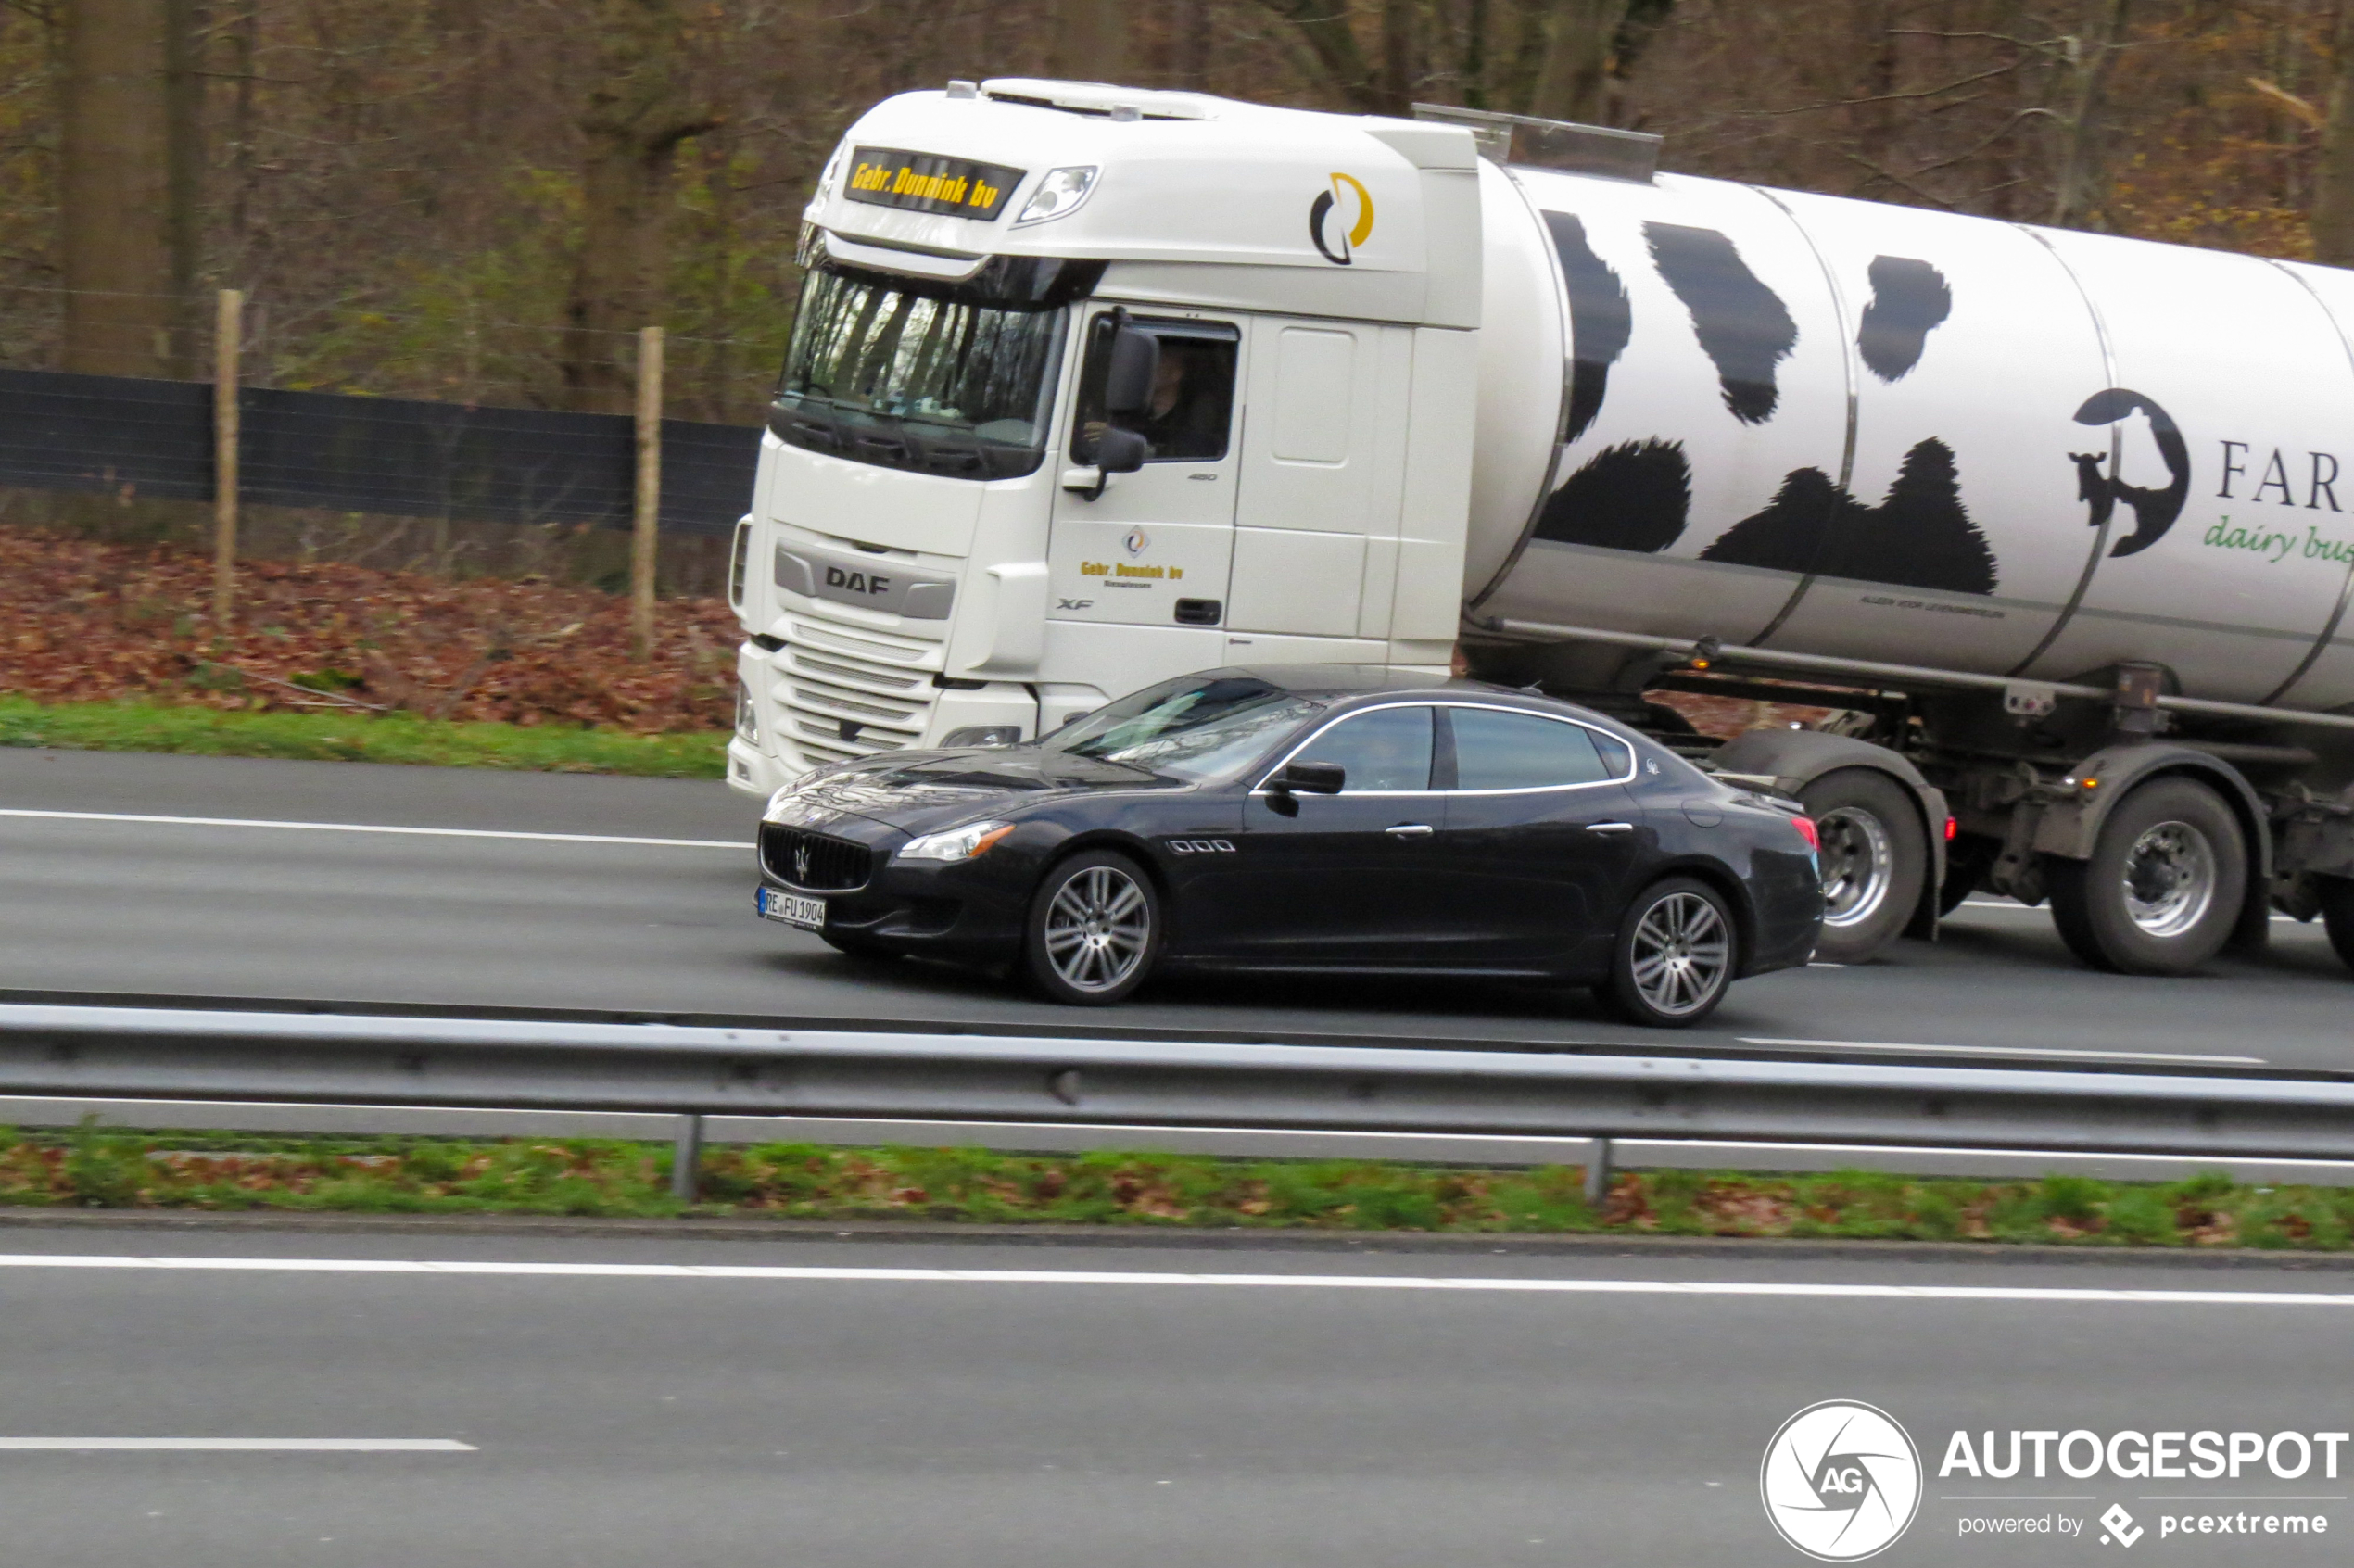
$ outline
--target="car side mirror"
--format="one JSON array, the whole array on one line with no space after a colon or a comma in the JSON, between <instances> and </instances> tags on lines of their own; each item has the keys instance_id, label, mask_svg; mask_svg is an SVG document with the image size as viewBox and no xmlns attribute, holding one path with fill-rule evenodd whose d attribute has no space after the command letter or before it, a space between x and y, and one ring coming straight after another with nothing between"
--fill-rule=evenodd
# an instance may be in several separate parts
<instances>
[{"instance_id":1,"label":"car side mirror","mask_svg":"<svg viewBox=\"0 0 2354 1568\"><path fill-rule=\"evenodd\" d=\"M1336 794L1345 790L1347 776L1345 766L1336 764L1308 762L1294 762L1283 768L1271 782L1271 788L1277 793L1306 793Z\"/></svg>"},{"instance_id":2,"label":"car side mirror","mask_svg":"<svg viewBox=\"0 0 2354 1568\"><path fill-rule=\"evenodd\" d=\"M1122 324L1115 329L1109 348L1104 387L1104 408L1113 417L1144 413L1149 409L1158 372L1160 347L1156 336Z\"/></svg>"}]
</instances>

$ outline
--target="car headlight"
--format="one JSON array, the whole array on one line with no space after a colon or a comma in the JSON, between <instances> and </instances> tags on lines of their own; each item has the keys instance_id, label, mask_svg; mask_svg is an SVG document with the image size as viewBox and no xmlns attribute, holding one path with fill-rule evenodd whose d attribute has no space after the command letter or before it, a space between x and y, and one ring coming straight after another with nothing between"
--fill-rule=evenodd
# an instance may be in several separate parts
<instances>
[{"instance_id":1,"label":"car headlight","mask_svg":"<svg viewBox=\"0 0 2354 1568\"><path fill-rule=\"evenodd\" d=\"M1013 225L1019 227L1069 216L1084 204L1097 182L1098 169L1095 165L1052 169L1044 175Z\"/></svg>"},{"instance_id":2,"label":"car headlight","mask_svg":"<svg viewBox=\"0 0 2354 1568\"><path fill-rule=\"evenodd\" d=\"M986 820L914 839L896 852L894 859L915 861L957 862L978 857L1012 832L1014 824Z\"/></svg>"}]
</instances>

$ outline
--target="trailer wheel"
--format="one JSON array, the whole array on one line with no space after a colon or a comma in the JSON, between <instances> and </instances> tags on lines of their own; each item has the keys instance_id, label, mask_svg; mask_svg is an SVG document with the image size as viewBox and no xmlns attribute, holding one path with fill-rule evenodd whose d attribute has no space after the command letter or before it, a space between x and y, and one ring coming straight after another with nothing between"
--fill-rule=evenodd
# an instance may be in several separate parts
<instances>
[{"instance_id":1,"label":"trailer wheel","mask_svg":"<svg viewBox=\"0 0 2354 1568\"><path fill-rule=\"evenodd\" d=\"M2057 927L2071 951L2091 967L2123 973L2175 976L2196 969L2221 951L2237 921L2246 885L2247 854L2237 819L2216 791L2190 778L2162 778L2133 790L2104 821L2089 860L2050 862L2045 874Z\"/></svg>"},{"instance_id":2,"label":"trailer wheel","mask_svg":"<svg viewBox=\"0 0 2354 1568\"><path fill-rule=\"evenodd\" d=\"M2349 967L2354 967L2354 879L2321 876L2315 879L2325 931L2337 956Z\"/></svg>"},{"instance_id":3,"label":"trailer wheel","mask_svg":"<svg viewBox=\"0 0 2354 1568\"><path fill-rule=\"evenodd\" d=\"M1815 821L1821 842L1819 864L1826 909L1816 954L1819 960L1846 964L1858 963L1874 955L1905 928L1918 904L1928 863L1927 846L1918 814L1900 784L1870 768L1848 767L1827 774L1800 791L1800 799Z\"/></svg>"}]
</instances>

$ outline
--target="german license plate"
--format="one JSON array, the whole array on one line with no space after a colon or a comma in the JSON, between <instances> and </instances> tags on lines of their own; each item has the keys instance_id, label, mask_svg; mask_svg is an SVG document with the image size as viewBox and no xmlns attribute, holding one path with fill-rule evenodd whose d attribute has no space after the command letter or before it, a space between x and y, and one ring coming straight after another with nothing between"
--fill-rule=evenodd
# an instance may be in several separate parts
<instances>
[{"instance_id":1,"label":"german license plate","mask_svg":"<svg viewBox=\"0 0 2354 1568\"><path fill-rule=\"evenodd\" d=\"M788 893L764 887L758 891L757 900L759 912L764 917L813 930L822 929L826 921L826 901L821 898Z\"/></svg>"}]
</instances>

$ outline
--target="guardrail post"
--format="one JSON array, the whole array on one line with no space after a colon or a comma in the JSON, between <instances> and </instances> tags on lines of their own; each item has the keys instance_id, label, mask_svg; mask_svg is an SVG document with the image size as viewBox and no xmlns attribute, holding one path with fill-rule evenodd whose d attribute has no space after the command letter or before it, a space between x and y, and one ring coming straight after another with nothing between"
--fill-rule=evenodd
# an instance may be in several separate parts
<instances>
[{"instance_id":1,"label":"guardrail post","mask_svg":"<svg viewBox=\"0 0 2354 1568\"><path fill-rule=\"evenodd\" d=\"M1584 1171L1584 1198L1588 1206L1599 1211L1606 1202L1613 1181L1613 1140L1605 1136L1597 1136L1591 1139L1591 1145Z\"/></svg>"},{"instance_id":2,"label":"guardrail post","mask_svg":"<svg viewBox=\"0 0 2354 1568\"><path fill-rule=\"evenodd\" d=\"M699 1197L699 1170L703 1135L703 1117L699 1114L687 1114L680 1118L675 1145L671 1186L672 1195L682 1203L693 1204Z\"/></svg>"}]
</instances>

